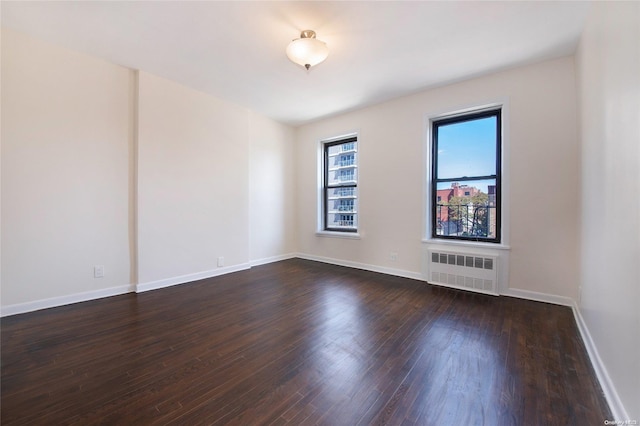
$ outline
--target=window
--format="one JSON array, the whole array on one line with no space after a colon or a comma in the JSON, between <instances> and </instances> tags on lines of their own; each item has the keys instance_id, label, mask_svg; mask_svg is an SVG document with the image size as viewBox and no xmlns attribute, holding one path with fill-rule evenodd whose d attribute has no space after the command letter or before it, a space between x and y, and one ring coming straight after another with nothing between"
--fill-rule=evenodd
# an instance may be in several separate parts
<instances>
[{"instance_id":1,"label":"window","mask_svg":"<svg viewBox=\"0 0 640 426\"><path fill-rule=\"evenodd\" d=\"M323 229L326 231L357 232L357 136L323 143L323 163L324 167L323 180L323 201L324 217Z\"/></svg>"},{"instance_id":2,"label":"window","mask_svg":"<svg viewBox=\"0 0 640 426\"><path fill-rule=\"evenodd\" d=\"M501 110L497 109L438 119L432 122L432 138L431 201L431 237L439 239L451 239L500 243L501 210L500 206L501 174Z\"/></svg>"}]
</instances>

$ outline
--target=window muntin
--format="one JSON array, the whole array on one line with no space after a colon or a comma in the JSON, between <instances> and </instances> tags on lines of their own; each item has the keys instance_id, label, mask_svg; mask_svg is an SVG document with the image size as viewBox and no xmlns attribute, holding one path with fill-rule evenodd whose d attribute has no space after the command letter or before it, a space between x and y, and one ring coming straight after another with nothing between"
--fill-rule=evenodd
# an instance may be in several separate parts
<instances>
[{"instance_id":1,"label":"window muntin","mask_svg":"<svg viewBox=\"0 0 640 426\"><path fill-rule=\"evenodd\" d=\"M326 231L357 232L358 202L357 182L358 178L357 159L357 136L324 143L323 148L323 162L324 166L323 179L323 200L324 218L323 229Z\"/></svg>"},{"instance_id":2,"label":"window muntin","mask_svg":"<svg viewBox=\"0 0 640 426\"><path fill-rule=\"evenodd\" d=\"M500 239L501 138L501 110L495 110L472 113L433 121L432 125L431 216L431 238L475 241L499 243Z\"/></svg>"}]
</instances>

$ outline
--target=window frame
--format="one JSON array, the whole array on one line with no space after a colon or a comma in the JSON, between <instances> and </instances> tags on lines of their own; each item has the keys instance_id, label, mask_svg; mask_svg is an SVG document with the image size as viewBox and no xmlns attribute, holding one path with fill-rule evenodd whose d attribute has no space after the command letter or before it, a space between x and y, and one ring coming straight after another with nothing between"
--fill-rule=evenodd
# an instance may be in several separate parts
<instances>
[{"instance_id":1,"label":"window frame","mask_svg":"<svg viewBox=\"0 0 640 426\"><path fill-rule=\"evenodd\" d=\"M358 225L354 228L337 228L329 226L329 205L328 194L331 189L358 188L358 180L359 176L356 174L356 178L354 183L329 185L329 148L338 145L354 142L358 143L358 135L350 135L340 138L322 142L322 210L322 232L331 232L344 233L348 235L357 235L358 231ZM358 145L356 145L353 158L353 162L356 169L358 168L357 154L358 150ZM346 212L342 212L339 214L348 214L355 215L360 213ZM356 200L360 197L356 195Z\"/></svg>"},{"instance_id":2,"label":"window frame","mask_svg":"<svg viewBox=\"0 0 640 426\"><path fill-rule=\"evenodd\" d=\"M430 129L431 133L430 144L431 149L430 180L431 192L429 200L430 206L430 240L471 242L495 244L503 244L503 235L502 231L503 219L502 193L503 189L502 181L503 177L502 163L503 143L503 106L498 106L490 108L467 111L458 114L438 117L430 120ZM495 179L496 231L495 238L485 238L469 236L443 235L437 234L437 197L438 183L455 182L465 182ZM496 167L495 174L479 176L461 176L437 179L438 163L438 131L440 127L453 124L482 119L491 117L496 117Z\"/></svg>"}]
</instances>

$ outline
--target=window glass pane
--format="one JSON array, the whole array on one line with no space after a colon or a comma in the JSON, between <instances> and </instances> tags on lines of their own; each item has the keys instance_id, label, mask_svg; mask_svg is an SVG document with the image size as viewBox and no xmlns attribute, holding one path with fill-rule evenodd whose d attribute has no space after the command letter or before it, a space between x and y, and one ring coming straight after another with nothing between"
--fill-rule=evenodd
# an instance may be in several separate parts
<instances>
[{"instance_id":1,"label":"window glass pane","mask_svg":"<svg viewBox=\"0 0 640 426\"><path fill-rule=\"evenodd\" d=\"M327 165L328 169L327 182L329 186L345 184L355 184L357 181L357 142L350 142L342 144L336 145L328 147L328 152Z\"/></svg>"},{"instance_id":2,"label":"window glass pane","mask_svg":"<svg viewBox=\"0 0 640 426\"><path fill-rule=\"evenodd\" d=\"M461 177L486 176L496 174L496 117L489 117L479 119L443 125L438 126L437 157L437 179L443 179Z\"/></svg>"},{"instance_id":3,"label":"window glass pane","mask_svg":"<svg viewBox=\"0 0 640 426\"><path fill-rule=\"evenodd\" d=\"M352 230L357 229L357 216L358 210L357 187L339 187L337 188L329 188L327 191L327 199L325 204L327 209L327 221L326 228Z\"/></svg>"},{"instance_id":4,"label":"window glass pane","mask_svg":"<svg viewBox=\"0 0 640 426\"><path fill-rule=\"evenodd\" d=\"M438 183L437 188L437 201L435 205L435 230L437 235L492 239L496 239L497 216L496 179L490 180L474 180L461 183L456 182Z\"/></svg>"}]
</instances>

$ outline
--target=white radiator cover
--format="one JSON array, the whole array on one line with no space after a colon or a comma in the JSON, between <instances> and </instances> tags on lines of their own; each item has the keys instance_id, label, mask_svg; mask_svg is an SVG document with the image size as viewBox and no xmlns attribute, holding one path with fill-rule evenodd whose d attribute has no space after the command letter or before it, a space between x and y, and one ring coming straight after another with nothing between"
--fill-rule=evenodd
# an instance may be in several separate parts
<instances>
[{"instance_id":1,"label":"white radiator cover","mask_svg":"<svg viewBox=\"0 0 640 426\"><path fill-rule=\"evenodd\" d=\"M492 255L435 249L428 249L424 260L426 265L426 279L429 283L493 295L499 295L498 274L498 268L499 256Z\"/></svg>"}]
</instances>

